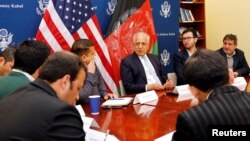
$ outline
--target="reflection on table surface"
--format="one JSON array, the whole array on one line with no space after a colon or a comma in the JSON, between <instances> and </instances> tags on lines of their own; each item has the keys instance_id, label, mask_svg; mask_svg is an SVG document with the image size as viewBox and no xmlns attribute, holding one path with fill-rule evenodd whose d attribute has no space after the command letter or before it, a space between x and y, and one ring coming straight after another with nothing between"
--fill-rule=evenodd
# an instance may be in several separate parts
<instances>
[{"instance_id":1,"label":"reflection on table surface","mask_svg":"<svg viewBox=\"0 0 250 141\"><path fill-rule=\"evenodd\" d=\"M244 77L246 80L247 84L246 91L249 92L250 92L250 86L249 82L250 80L250 76L246 76Z\"/></svg>"},{"instance_id":2,"label":"reflection on table surface","mask_svg":"<svg viewBox=\"0 0 250 141\"><path fill-rule=\"evenodd\" d=\"M182 111L187 109L193 105L192 100L188 100L179 102L176 102L177 98L177 95L173 95L167 94L163 91L161 91L156 93L159 97L158 101L142 104L135 104L137 105L130 104L126 107L119 109L101 109L99 115L92 116L90 113L89 105L84 105L83 108L86 114L86 116L94 118L96 120L100 127L98 130L105 133L108 129L110 134L116 136L119 140L124 141L138 141L136 140L145 141L151 141L171 132L175 130L177 115ZM246 76L245 78L248 84L246 88L246 91L250 92L250 84L249 86L250 77Z\"/></svg>"},{"instance_id":3,"label":"reflection on table surface","mask_svg":"<svg viewBox=\"0 0 250 141\"><path fill-rule=\"evenodd\" d=\"M191 101L192 100L188 100L180 102L176 102L177 96L173 95L169 95L162 91L157 93L159 97L158 101L154 104L149 103L143 104L137 104L133 105L132 103L126 107L119 109L101 109L99 115L92 116L90 113L89 105L85 105L83 106L86 116L94 118L96 120L100 127L99 131L106 132L107 130L111 131L109 133L116 136L119 140L124 141L134 141L139 140L148 141L153 140L162 136L175 130L176 118L178 113L190 107Z\"/></svg>"}]
</instances>

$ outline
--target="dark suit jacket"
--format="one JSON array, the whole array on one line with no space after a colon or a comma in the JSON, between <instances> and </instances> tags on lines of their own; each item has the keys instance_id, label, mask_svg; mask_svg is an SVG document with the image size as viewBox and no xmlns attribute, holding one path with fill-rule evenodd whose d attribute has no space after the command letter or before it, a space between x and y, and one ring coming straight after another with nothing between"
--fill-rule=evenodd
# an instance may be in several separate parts
<instances>
[{"instance_id":1,"label":"dark suit jacket","mask_svg":"<svg viewBox=\"0 0 250 141\"><path fill-rule=\"evenodd\" d=\"M139 58L136 53L134 53L125 58L121 61L121 65L120 69L121 79L123 83L126 93L130 94L135 93L145 92L145 87L147 83L147 79L146 76L145 71L141 62ZM157 56L151 54L147 54L147 55L153 66L158 76L162 83L163 85L166 81L167 77L166 73L164 73L163 68L159 59Z\"/></svg>"},{"instance_id":2,"label":"dark suit jacket","mask_svg":"<svg viewBox=\"0 0 250 141\"><path fill-rule=\"evenodd\" d=\"M249 75L249 66L244 55L244 52L239 49L236 48L235 50L236 54L233 57L233 70L234 72L238 72L240 77L241 76ZM225 51L224 53L223 48L220 48L218 51L224 58L227 62L227 57Z\"/></svg>"},{"instance_id":3,"label":"dark suit jacket","mask_svg":"<svg viewBox=\"0 0 250 141\"><path fill-rule=\"evenodd\" d=\"M48 84L43 81L38 79L26 86L22 87L10 95L6 97L0 101L0 140L3 141L17 140L20 141L83 141L85 136L83 129L83 123L79 114L75 107L68 104L58 99L55 92Z\"/></svg>"},{"instance_id":4,"label":"dark suit jacket","mask_svg":"<svg viewBox=\"0 0 250 141\"><path fill-rule=\"evenodd\" d=\"M185 49L181 50L181 51L174 54L173 59L174 71L176 75L177 79L177 85L181 85L186 84L184 80L184 76L183 71L185 61L189 58L189 57L188 53L186 49Z\"/></svg>"},{"instance_id":5,"label":"dark suit jacket","mask_svg":"<svg viewBox=\"0 0 250 141\"><path fill-rule=\"evenodd\" d=\"M218 88L213 91L205 102L201 104L183 112L179 114L177 120L176 131L173 136L173 141L200 141L215 140L211 138L211 132L211 128L216 128L215 126L223 128L226 125L230 125L228 131L236 125L245 125L250 126L250 94L246 92L242 92L237 88L233 86L223 86L225 87Z\"/></svg>"}]
</instances>

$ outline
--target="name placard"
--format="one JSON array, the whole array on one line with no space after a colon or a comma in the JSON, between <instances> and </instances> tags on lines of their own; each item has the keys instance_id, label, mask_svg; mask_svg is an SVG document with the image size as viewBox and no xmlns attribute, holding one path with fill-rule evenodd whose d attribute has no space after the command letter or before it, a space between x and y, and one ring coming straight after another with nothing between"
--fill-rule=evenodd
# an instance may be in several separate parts
<instances>
[{"instance_id":1,"label":"name placard","mask_svg":"<svg viewBox=\"0 0 250 141\"><path fill-rule=\"evenodd\" d=\"M243 78L245 77L237 77L234 79L234 83L231 85L235 86L242 91L244 91L246 89L247 83L245 79Z\"/></svg>"},{"instance_id":2,"label":"name placard","mask_svg":"<svg viewBox=\"0 0 250 141\"><path fill-rule=\"evenodd\" d=\"M133 104L137 104L138 103L142 104L150 101L157 100L158 98L158 96L154 90L150 91L144 92L143 93L137 94L133 102Z\"/></svg>"},{"instance_id":3,"label":"name placard","mask_svg":"<svg viewBox=\"0 0 250 141\"><path fill-rule=\"evenodd\" d=\"M81 105L77 105L75 106L78 111L80 115L81 116L85 116L85 113Z\"/></svg>"},{"instance_id":4,"label":"name placard","mask_svg":"<svg viewBox=\"0 0 250 141\"><path fill-rule=\"evenodd\" d=\"M194 97L190 90L189 89L189 85L187 84L185 85L180 85L175 87L175 88L179 95L178 94L177 102L183 101L194 98Z\"/></svg>"}]
</instances>

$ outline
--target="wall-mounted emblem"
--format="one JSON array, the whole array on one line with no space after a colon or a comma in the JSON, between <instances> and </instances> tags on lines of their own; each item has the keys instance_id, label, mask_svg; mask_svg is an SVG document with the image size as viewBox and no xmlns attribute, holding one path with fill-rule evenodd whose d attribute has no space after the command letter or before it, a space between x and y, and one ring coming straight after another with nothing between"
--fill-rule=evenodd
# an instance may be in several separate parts
<instances>
[{"instance_id":1,"label":"wall-mounted emblem","mask_svg":"<svg viewBox=\"0 0 250 141\"><path fill-rule=\"evenodd\" d=\"M115 9L117 2L117 0L110 0L108 3L108 8L106 10L108 15L112 15Z\"/></svg>"},{"instance_id":2,"label":"wall-mounted emblem","mask_svg":"<svg viewBox=\"0 0 250 141\"><path fill-rule=\"evenodd\" d=\"M168 18L171 14L171 5L166 1L165 0L163 4L161 4L161 6L160 15L165 18Z\"/></svg>"},{"instance_id":3,"label":"wall-mounted emblem","mask_svg":"<svg viewBox=\"0 0 250 141\"><path fill-rule=\"evenodd\" d=\"M170 62L170 54L165 48L160 55L161 57L161 63L165 66L167 66Z\"/></svg>"},{"instance_id":4,"label":"wall-mounted emblem","mask_svg":"<svg viewBox=\"0 0 250 141\"><path fill-rule=\"evenodd\" d=\"M42 16L44 13L46 9L49 2L49 0L38 0L39 6L39 8L36 8L36 10L37 14Z\"/></svg>"},{"instance_id":5,"label":"wall-mounted emblem","mask_svg":"<svg viewBox=\"0 0 250 141\"><path fill-rule=\"evenodd\" d=\"M8 46L12 41L13 34L11 33L7 33L9 32L5 29L0 29L0 51L3 51L7 46L8 48Z\"/></svg>"}]
</instances>

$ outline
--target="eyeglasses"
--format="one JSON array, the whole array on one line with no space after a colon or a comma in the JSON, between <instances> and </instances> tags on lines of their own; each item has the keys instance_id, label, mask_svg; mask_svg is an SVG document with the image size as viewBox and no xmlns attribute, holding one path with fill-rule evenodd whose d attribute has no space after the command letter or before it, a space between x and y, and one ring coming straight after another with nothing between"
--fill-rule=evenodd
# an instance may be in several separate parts
<instances>
[{"instance_id":1,"label":"eyeglasses","mask_svg":"<svg viewBox=\"0 0 250 141\"><path fill-rule=\"evenodd\" d=\"M183 37L182 40L185 41L185 40L190 41L192 38L196 38L194 37Z\"/></svg>"},{"instance_id":2,"label":"eyeglasses","mask_svg":"<svg viewBox=\"0 0 250 141\"><path fill-rule=\"evenodd\" d=\"M135 44L136 46L140 46L140 45L144 46L148 43L144 42L136 42Z\"/></svg>"}]
</instances>

